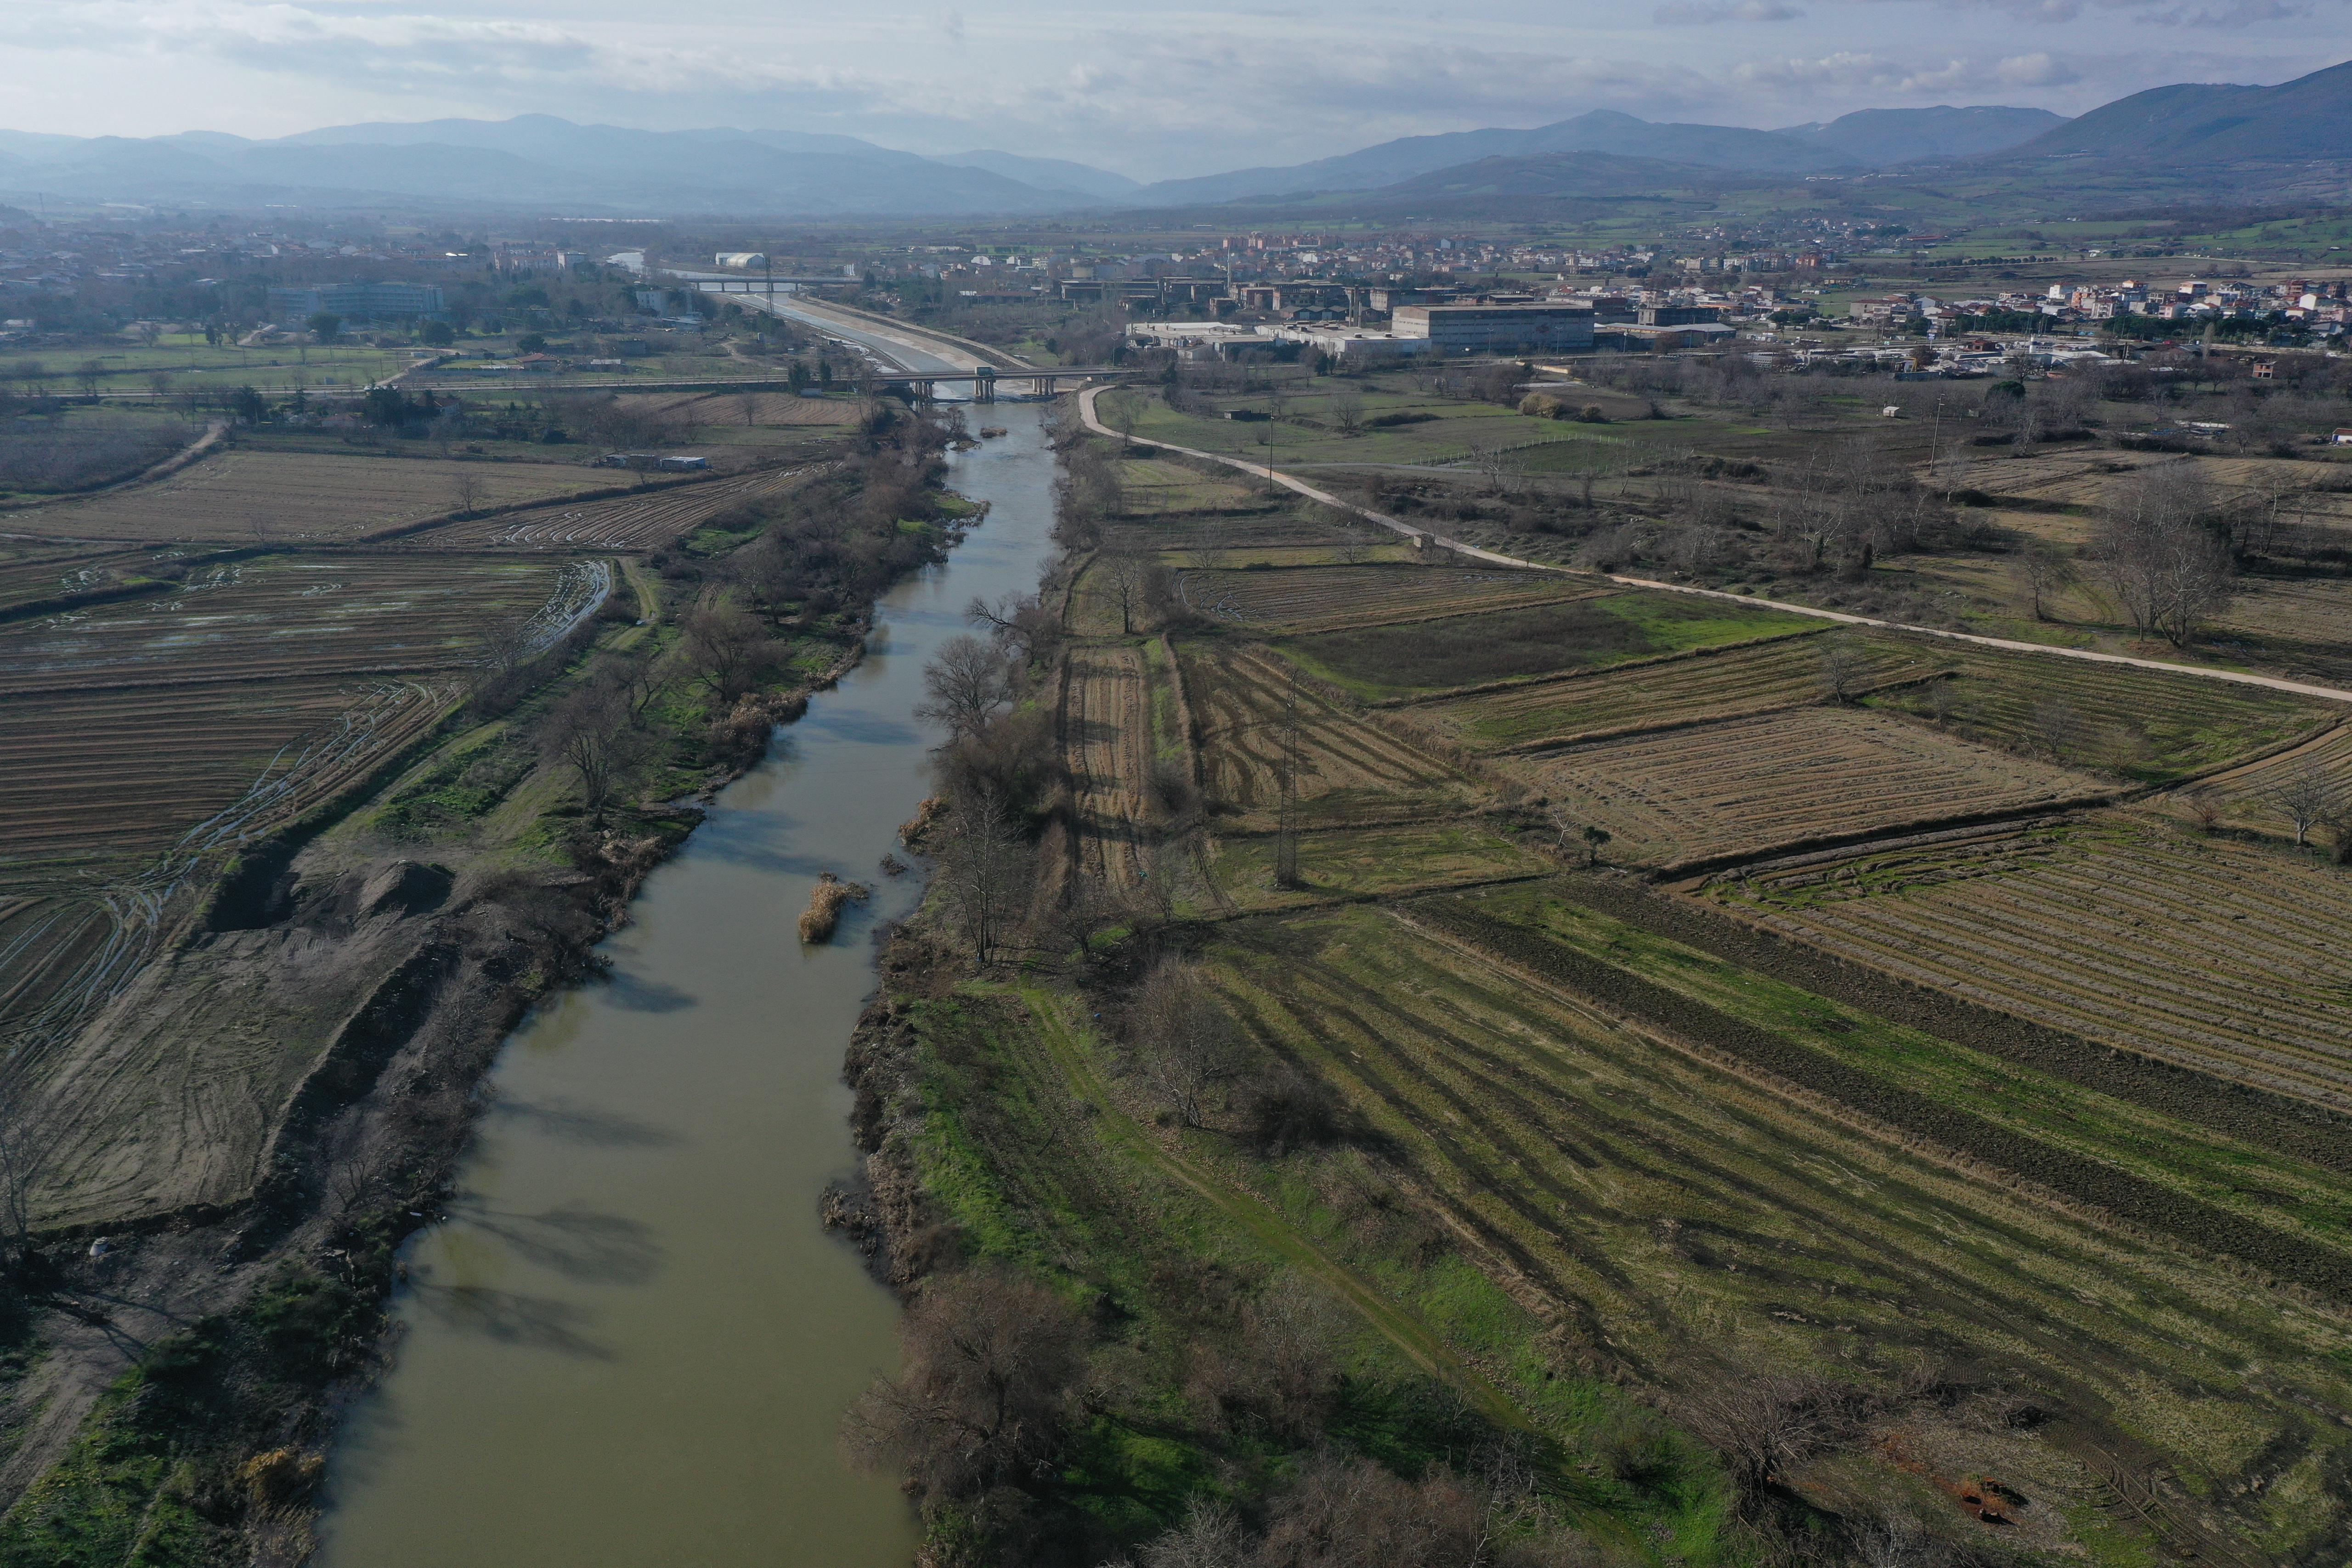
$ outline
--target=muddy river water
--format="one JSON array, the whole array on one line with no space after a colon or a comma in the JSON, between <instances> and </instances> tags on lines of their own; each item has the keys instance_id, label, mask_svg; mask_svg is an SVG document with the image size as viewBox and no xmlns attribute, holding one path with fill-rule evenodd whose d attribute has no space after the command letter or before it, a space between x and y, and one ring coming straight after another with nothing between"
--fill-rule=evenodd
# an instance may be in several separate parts
<instances>
[{"instance_id":1,"label":"muddy river water","mask_svg":"<svg viewBox=\"0 0 2352 1568\"><path fill-rule=\"evenodd\" d=\"M935 738L912 717L929 651L960 630L969 600L1030 589L1050 550L1052 458L1034 407L985 410L1012 434L956 459L955 487L993 509L948 560L886 598L869 657L779 737L766 763L728 789L681 852L648 880L628 925L607 943L611 977L551 1001L517 1031L494 1074L496 1095L448 1219L418 1240L393 1374L354 1414L332 1461L324 1568L900 1568L917 1543L912 1516L890 1479L851 1472L835 1440L841 1409L894 1355L895 1303L816 1218L821 1188L853 1166L840 1058L875 977L874 923L908 913L920 889L876 869L925 793L924 754ZM793 925L821 870L877 888L831 946L803 951Z\"/></svg>"}]
</instances>

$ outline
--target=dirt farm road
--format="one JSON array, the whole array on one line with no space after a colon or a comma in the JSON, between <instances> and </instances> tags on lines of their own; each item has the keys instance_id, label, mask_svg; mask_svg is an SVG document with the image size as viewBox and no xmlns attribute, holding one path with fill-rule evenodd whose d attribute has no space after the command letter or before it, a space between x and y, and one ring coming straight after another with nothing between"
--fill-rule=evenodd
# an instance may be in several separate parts
<instances>
[{"instance_id":1,"label":"dirt farm road","mask_svg":"<svg viewBox=\"0 0 2352 1568\"><path fill-rule=\"evenodd\" d=\"M1765 608L1830 622L1898 632L2011 652L2053 655L2087 662L2151 670L2263 688L2352 705L2352 691L2249 673L2049 645L1892 622L1661 580L1612 574L1607 580L1624 585L1720 600L1752 608ZM1343 499L1277 469L1272 481L1294 492L1360 517L1405 536L1429 536L1436 545L1478 560L1531 570L1559 571L1563 569L1505 555L1417 529L1395 518ZM1153 445L1254 475L1267 471L1253 462L1158 441ZM1092 433L1117 439L1120 434L1100 423L1095 402L1106 387L1091 387L1077 394L1082 423Z\"/></svg>"}]
</instances>

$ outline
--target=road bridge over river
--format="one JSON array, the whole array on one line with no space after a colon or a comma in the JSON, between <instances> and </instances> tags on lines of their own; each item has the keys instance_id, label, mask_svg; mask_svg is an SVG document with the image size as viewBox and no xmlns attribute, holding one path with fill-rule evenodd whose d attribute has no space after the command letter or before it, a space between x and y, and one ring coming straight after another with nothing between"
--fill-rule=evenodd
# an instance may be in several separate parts
<instances>
[{"instance_id":1,"label":"road bridge over river","mask_svg":"<svg viewBox=\"0 0 2352 1568\"><path fill-rule=\"evenodd\" d=\"M962 387L975 402L992 402L998 392L1049 396L1073 386L1132 373L1119 367L1034 366L992 346L913 327L782 287L768 289L766 277L722 275L671 269L667 276L704 291L799 324L861 350L876 362L877 382L908 386L926 396L937 396L941 388Z\"/></svg>"}]
</instances>

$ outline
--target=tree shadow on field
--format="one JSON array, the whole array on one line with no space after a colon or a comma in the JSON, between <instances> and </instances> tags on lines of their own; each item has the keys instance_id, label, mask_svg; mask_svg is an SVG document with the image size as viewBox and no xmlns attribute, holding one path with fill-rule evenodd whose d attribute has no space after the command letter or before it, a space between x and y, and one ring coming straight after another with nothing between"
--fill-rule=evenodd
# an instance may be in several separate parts
<instances>
[{"instance_id":1,"label":"tree shadow on field","mask_svg":"<svg viewBox=\"0 0 2352 1568\"><path fill-rule=\"evenodd\" d=\"M635 1220L567 1206L531 1215L509 1214L461 1204L451 1214L471 1228L499 1241L514 1255L585 1284L642 1285L650 1280L660 1266L661 1250L649 1228Z\"/></svg>"}]
</instances>

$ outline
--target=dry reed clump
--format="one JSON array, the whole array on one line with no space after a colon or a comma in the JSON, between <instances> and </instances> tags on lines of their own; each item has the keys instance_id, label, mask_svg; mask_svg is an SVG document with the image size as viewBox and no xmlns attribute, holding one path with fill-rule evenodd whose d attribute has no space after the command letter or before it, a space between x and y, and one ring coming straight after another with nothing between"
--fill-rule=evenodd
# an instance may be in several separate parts
<instances>
[{"instance_id":1,"label":"dry reed clump","mask_svg":"<svg viewBox=\"0 0 2352 1568\"><path fill-rule=\"evenodd\" d=\"M820 944L829 941L836 929L843 907L853 902L865 902L871 891L863 884L841 882L830 870L822 873L808 906L798 920L798 932L804 943Z\"/></svg>"},{"instance_id":2,"label":"dry reed clump","mask_svg":"<svg viewBox=\"0 0 2352 1568\"><path fill-rule=\"evenodd\" d=\"M919 804L916 815L898 830L898 839L909 849L920 851L926 838L946 814L949 803L944 796L934 795L927 798Z\"/></svg>"}]
</instances>

